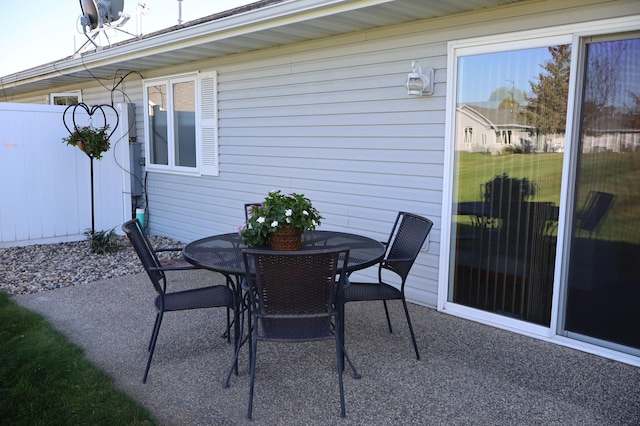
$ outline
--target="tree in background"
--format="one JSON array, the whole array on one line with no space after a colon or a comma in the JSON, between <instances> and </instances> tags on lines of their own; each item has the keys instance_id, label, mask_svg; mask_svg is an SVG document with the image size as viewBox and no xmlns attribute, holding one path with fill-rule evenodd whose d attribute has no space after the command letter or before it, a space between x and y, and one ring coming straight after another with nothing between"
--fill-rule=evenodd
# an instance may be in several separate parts
<instances>
[{"instance_id":1,"label":"tree in background","mask_svg":"<svg viewBox=\"0 0 640 426\"><path fill-rule=\"evenodd\" d=\"M626 114L627 120L626 126L631 129L640 129L640 95L633 93L629 93L629 95L632 100L634 104L630 107L628 113Z\"/></svg>"},{"instance_id":2,"label":"tree in background","mask_svg":"<svg viewBox=\"0 0 640 426\"><path fill-rule=\"evenodd\" d=\"M570 69L571 49L570 45L549 46L549 51L553 58L542 65L544 71L540 72L537 83L531 82L531 94L527 96L527 105L524 112L527 124L531 125L534 133L538 135L553 134L565 134Z\"/></svg>"}]
</instances>

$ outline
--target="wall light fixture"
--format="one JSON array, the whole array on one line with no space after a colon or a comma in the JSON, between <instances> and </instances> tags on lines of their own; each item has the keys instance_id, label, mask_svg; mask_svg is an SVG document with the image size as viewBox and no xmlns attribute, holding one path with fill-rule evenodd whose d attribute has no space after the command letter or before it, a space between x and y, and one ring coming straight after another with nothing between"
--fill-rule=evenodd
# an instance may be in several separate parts
<instances>
[{"instance_id":1,"label":"wall light fixture","mask_svg":"<svg viewBox=\"0 0 640 426\"><path fill-rule=\"evenodd\" d=\"M426 95L433 95L434 86L433 81L434 75L434 69L431 68L427 70L425 75L422 70L419 63L413 60L412 65L413 71L407 76L406 86L409 95L419 96Z\"/></svg>"}]
</instances>

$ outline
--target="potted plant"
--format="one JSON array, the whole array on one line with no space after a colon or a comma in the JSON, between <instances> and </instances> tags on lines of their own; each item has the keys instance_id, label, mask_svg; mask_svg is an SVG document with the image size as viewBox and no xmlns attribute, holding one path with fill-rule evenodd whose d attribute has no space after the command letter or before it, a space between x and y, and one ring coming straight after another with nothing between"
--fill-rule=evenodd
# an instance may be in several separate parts
<instances>
[{"instance_id":1,"label":"potted plant","mask_svg":"<svg viewBox=\"0 0 640 426\"><path fill-rule=\"evenodd\" d=\"M261 204L253 206L250 211L250 216L247 222L240 230L240 234L245 244L254 247L265 246L269 243L274 250L295 250L300 248L301 242L301 236L303 232L315 229L323 218L308 198L301 194L284 194L279 190L270 191Z\"/></svg>"},{"instance_id":2,"label":"potted plant","mask_svg":"<svg viewBox=\"0 0 640 426\"><path fill-rule=\"evenodd\" d=\"M509 204L520 203L538 194L540 190L538 184L531 180L525 177L522 178L512 177L505 173L494 177L484 184L484 200L491 203L502 203Z\"/></svg>"},{"instance_id":3,"label":"potted plant","mask_svg":"<svg viewBox=\"0 0 640 426\"><path fill-rule=\"evenodd\" d=\"M503 236L522 242L526 236L540 235L546 215L545 210L550 203L539 203L527 202L540 193L540 189L537 183L525 177L521 178L509 176L506 172L485 182L484 199L488 202L491 216L501 220L494 224L501 231Z\"/></svg>"},{"instance_id":4,"label":"potted plant","mask_svg":"<svg viewBox=\"0 0 640 426\"><path fill-rule=\"evenodd\" d=\"M110 146L108 129L109 131L109 124L102 127L84 126L75 126L74 131L67 137L62 139L62 141L67 143L67 145L76 146L78 147L90 157L90 158L100 160L103 153L109 150Z\"/></svg>"}]
</instances>

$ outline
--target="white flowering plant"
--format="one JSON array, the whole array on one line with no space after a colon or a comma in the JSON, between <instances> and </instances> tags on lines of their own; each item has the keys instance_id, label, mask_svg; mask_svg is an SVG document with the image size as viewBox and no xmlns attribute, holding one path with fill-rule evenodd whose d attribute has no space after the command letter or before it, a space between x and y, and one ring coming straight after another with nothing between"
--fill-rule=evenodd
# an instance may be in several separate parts
<instances>
[{"instance_id":1,"label":"white flowering plant","mask_svg":"<svg viewBox=\"0 0 640 426\"><path fill-rule=\"evenodd\" d=\"M248 221L239 231L244 243L249 246L258 247L266 245L269 241L270 235L281 228L290 227L304 231L314 230L323 218L308 198L301 194L284 194L279 190L272 190L261 204L251 207Z\"/></svg>"}]
</instances>

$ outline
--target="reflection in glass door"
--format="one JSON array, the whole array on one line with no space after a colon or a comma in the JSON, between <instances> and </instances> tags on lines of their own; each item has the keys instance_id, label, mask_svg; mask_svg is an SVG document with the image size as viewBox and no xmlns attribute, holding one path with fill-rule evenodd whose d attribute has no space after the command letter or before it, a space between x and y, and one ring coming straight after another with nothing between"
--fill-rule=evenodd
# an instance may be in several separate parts
<instances>
[{"instance_id":1,"label":"reflection in glass door","mask_svg":"<svg viewBox=\"0 0 640 426\"><path fill-rule=\"evenodd\" d=\"M619 40L595 41L586 45L586 53L581 114L581 123L575 193L575 213L573 217L569 251L570 257L564 326L567 335L588 340L597 339L599 344L607 346L609 342L627 347L630 353L640 349L640 37Z\"/></svg>"},{"instance_id":2,"label":"reflection in glass door","mask_svg":"<svg viewBox=\"0 0 640 426\"><path fill-rule=\"evenodd\" d=\"M565 138L571 45L555 45L521 50L460 56L457 63L456 105L450 269L448 301L549 327L551 319L553 282Z\"/></svg>"}]
</instances>

